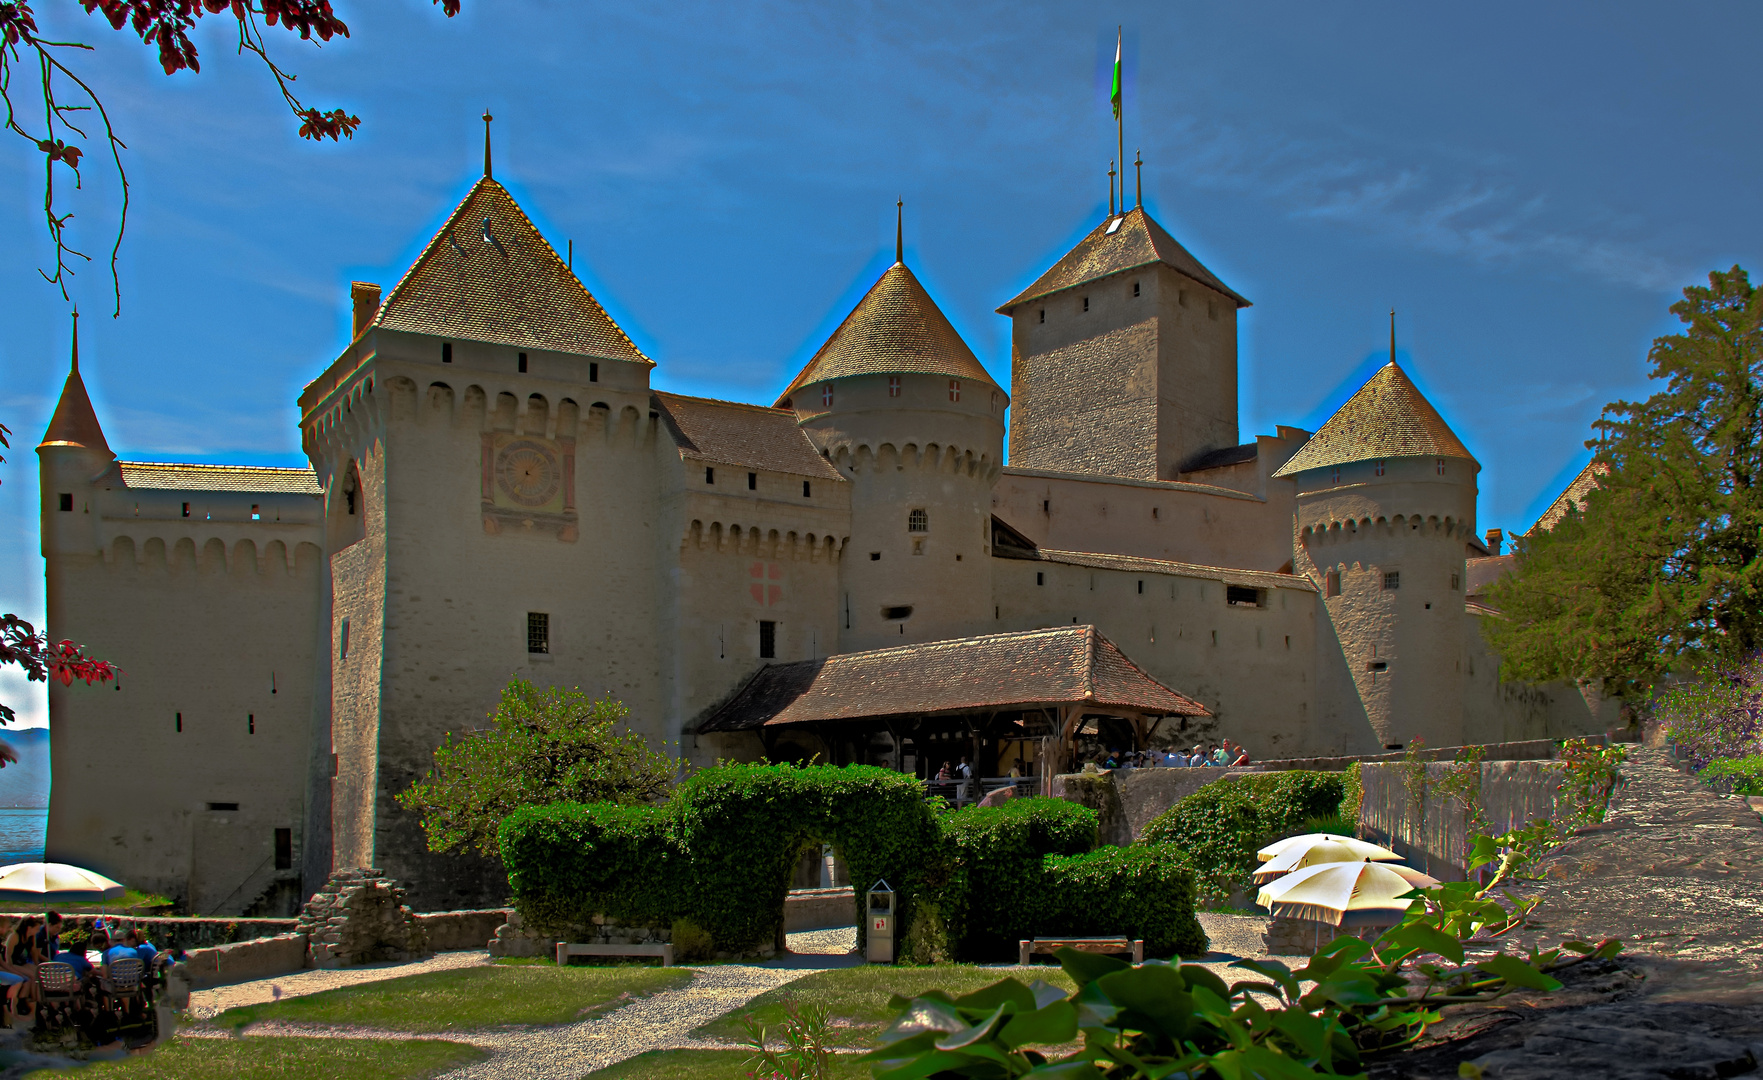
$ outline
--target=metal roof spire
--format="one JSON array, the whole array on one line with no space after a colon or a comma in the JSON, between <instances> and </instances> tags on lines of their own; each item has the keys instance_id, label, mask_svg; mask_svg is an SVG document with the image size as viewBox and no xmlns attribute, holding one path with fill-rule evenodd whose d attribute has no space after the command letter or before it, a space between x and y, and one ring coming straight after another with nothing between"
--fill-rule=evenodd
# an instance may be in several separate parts
<instances>
[{"instance_id":1,"label":"metal roof spire","mask_svg":"<svg viewBox=\"0 0 1763 1080\"><path fill-rule=\"evenodd\" d=\"M484 143L484 178L493 178L492 165L490 124L493 118L486 108L482 118L485 124Z\"/></svg>"},{"instance_id":2,"label":"metal roof spire","mask_svg":"<svg viewBox=\"0 0 1763 1080\"><path fill-rule=\"evenodd\" d=\"M903 198L897 198L896 254L896 264L903 264Z\"/></svg>"},{"instance_id":3,"label":"metal roof spire","mask_svg":"<svg viewBox=\"0 0 1763 1080\"><path fill-rule=\"evenodd\" d=\"M1392 308L1390 312L1390 348L1389 363L1394 364L1396 360L1396 339L1395 310Z\"/></svg>"},{"instance_id":4,"label":"metal roof spire","mask_svg":"<svg viewBox=\"0 0 1763 1080\"><path fill-rule=\"evenodd\" d=\"M1116 217L1116 187L1115 182L1117 173L1116 168L1116 162L1111 158L1109 172L1108 172L1110 184L1110 201L1109 218Z\"/></svg>"},{"instance_id":5,"label":"metal roof spire","mask_svg":"<svg viewBox=\"0 0 1763 1080\"><path fill-rule=\"evenodd\" d=\"M1142 208L1142 151L1135 148L1135 208Z\"/></svg>"},{"instance_id":6,"label":"metal roof spire","mask_svg":"<svg viewBox=\"0 0 1763 1080\"><path fill-rule=\"evenodd\" d=\"M72 312L72 344L71 369L72 373L77 375L79 371L78 334L77 326L78 313L76 304Z\"/></svg>"}]
</instances>

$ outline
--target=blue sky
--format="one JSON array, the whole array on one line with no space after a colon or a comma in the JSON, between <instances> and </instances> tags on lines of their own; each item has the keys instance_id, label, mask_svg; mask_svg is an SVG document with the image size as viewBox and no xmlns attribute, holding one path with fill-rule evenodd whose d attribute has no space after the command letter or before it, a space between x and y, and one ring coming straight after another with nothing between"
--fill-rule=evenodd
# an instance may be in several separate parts
<instances>
[{"instance_id":1,"label":"blue sky","mask_svg":"<svg viewBox=\"0 0 1763 1080\"><path fill-rule=\"evenodd\" d=\"M1763 149L1750 101L1763 9L1754 4L1257 5L961 3L627 5L473 0L451 21L423 0L338 0L354 36L316 50L277 33L270 42L309 102L358 112L362 132L341 146L303 144L261 67L234 55L220 19L199 32L203 73L163 77L149 51L66 3L39 5L45 32L98 45L75 62L105 97L125 141L134 203L122 256L123 317L110 319L109 278L96 266L79 275L83 367L111 444L126 458L300 464L295 396L344 344L350 279L392 284L479 172L482 109L496 114L496 173L560 250L572 238L583 279L657 364L656 387L768 403L890 259L895 197L905 197L907 258L997 379L1008 379L1008 323L991 312L1103 217L1114 134L1105 96L1116 22L1126 26L1127 150L1143 147L1147 207L1216 274L1254 302L1241 321L1242 438L1288 423L1315 428L1383 356L1389 308L1399 309L1400 359L1482 462L1480 526L1522 530L1586 458L1587 428L1605 402L1647 393L1645 354L1682 287L1736 262L1758 270L1763 204L1754 191ZM45 258L39 164L16 139L0 158L0 419L16 432L0 477L0 608L42 617L34 453L67 367L67 303L35 273ZM83 191L64 200L78 244L108 251L116 186L94 154ZM41 699L0 678L0 697L39 719Z\"/></svg>"}]
</instances>

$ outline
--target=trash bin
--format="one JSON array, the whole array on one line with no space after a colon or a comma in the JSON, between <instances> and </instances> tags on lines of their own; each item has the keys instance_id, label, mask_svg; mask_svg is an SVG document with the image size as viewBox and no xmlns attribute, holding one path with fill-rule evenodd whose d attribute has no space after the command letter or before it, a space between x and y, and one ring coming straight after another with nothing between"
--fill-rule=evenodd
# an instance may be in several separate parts
<instances>
[{"instance_id":1,"label":"trash bin","mask_svg":"<svg viewBox=\"0 0 1763 1080\"><path fill-rule=\"evenodd\" d=\"M868 892L867 958L870 963L893 963L895 959L896 894L885 880L881 880Z\"/></svg>"}]
</instances>

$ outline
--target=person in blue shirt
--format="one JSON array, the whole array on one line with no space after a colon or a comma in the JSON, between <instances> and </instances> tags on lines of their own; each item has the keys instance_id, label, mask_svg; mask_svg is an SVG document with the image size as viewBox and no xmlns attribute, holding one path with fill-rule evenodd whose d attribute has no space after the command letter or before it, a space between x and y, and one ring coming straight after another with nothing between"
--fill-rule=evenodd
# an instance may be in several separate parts
<instances>
[{"instance_id":1,"label":"person in blue shirt","mask_svg":"<svg viewBox=\"0 0 1763 1080\"><path fill-rule=\"evenodd\" d=\"M126 934L124 940L125 945L134 949L136 953L143 962L146 970L151 970L154 959L158 951L153 945L142 937L136 929L130 929Z\"/></svg>"},{"instance_id":2,"label":"person in blue shirt","mask_svg":"<svg viewBox=\"0 0 1763 1080\"><path fill-rule=\"evenodd\" d=\"M109 976L111 965L122 959L139 959L139 954L134 948L126 944L118 942L99 947L105 974Z\"/></svg>"}]
</instances>

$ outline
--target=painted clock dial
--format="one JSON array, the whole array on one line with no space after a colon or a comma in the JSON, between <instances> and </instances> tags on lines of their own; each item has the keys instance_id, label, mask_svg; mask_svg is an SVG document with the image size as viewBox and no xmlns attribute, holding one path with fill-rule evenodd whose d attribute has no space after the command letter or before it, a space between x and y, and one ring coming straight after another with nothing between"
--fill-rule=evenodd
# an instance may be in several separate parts
<instances>
[{"instance_id":1,"label":"painted clock dial","mask_svg":"<svg viewBox=\"0 0 1763 1080\"><path fill-rule=\"evenodd\" d=\"M538 442L520 439L503 447L497 458L496 475L499 488L508 499L521 507L538 508L553 502L560 489L562 476L559 462L554 451Z\"/></svg>"}]
</instances>

